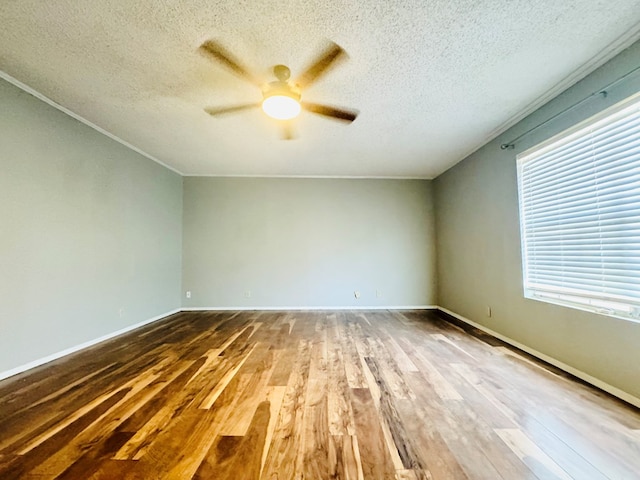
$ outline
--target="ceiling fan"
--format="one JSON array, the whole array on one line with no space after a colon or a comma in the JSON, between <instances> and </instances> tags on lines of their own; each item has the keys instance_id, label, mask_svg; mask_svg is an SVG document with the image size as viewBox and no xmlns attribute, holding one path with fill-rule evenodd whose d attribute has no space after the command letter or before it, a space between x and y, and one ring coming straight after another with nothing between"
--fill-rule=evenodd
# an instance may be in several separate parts
<instances>
[{"instance_id":1,"label":"ceiling fan","mask_svg":"<svg viewBox=\"0 0 640 480\"><path fill-rule=\"evenodd\" d=\"M217 42L213 40L207 40L198 48L201 52L221 63L240 77L261 88L263 98L262 102L220 107L211 107L205 108L206 112L213 116L236 112L253 108L261 108L268 116L281 121L283 129L283 139L289 139L293 138L290 121L298 115L302 109L317 114L347 123L353 122L358 115L357 111L320 104L301 101L302 91L323 75L336 60L345 55L344 50L338 45L332 42L297 79L290 81L291 70L285 65L277 65L272 68L276 80L265 84L261 82L243 66Z\"/></svg>"}]
</instances>

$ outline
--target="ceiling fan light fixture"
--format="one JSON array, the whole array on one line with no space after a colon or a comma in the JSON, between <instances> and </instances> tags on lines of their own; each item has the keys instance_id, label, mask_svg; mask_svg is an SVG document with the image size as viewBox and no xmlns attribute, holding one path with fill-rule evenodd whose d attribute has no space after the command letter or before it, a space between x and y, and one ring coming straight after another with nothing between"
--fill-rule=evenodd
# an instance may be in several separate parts
<instances>
[{"instance_id":1,"label":"ceiling fan light fixture","mask_svg":"<svg viewBox=\"0 0 640 480\"><path fill-rule=\"evenodd\" d=\"M279 120L288 120L297 117L301 110L301 106L298 100L290 96L279 94L277 95L272 95L265 98L262 103L262 110L270 117Z\"/></svg>"},{"instance_id":2,"label":"ceiling fan light fixture","mask_svg":"<svg viewBox=\"0 0 640 480\"><path fill-rule=\"evenodd\" d=\"M351 123L357 118L358 112L326 105L306 102L301 104L301 89L309 86L325 73L336 60L345 55L344 50L338 45L332 42L328 46L298 78L290 81L291 75L290 68L281 64L273 66L273 74L277 80L263 84L227 52L221 44L214 40L207 40L201 45L200 50L225 66L231 71L253 84L261 87L263 99L261 103L251 103L221 107L204 108L209 115L216 116L241 111L256 107L261 107L265 114L271 118L285 122L298 116L302 109L308 112L344 122ZM284 135L282 139L292 139L291 125L287 123L282 123Z\"/></svg>"}]
</instances>

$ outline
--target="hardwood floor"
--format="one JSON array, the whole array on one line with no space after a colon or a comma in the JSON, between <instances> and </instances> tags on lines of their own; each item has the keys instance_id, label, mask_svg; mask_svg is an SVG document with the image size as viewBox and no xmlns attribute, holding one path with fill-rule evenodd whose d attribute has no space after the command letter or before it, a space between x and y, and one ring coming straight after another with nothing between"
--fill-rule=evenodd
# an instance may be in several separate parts
<instances>
[{"instance_id":1,"label":"hardwood floor","mask_svg":"<svg viewBox=\"0 0 640 480\"><path fill-rule=\"evenodd\" d=\"M0 382L0 478L5 479L356 479L640 479L640 411L467 326L465 330L429 311L320 312L227 312L181 313L69 357Z\"/></svg>"}]
</instances>

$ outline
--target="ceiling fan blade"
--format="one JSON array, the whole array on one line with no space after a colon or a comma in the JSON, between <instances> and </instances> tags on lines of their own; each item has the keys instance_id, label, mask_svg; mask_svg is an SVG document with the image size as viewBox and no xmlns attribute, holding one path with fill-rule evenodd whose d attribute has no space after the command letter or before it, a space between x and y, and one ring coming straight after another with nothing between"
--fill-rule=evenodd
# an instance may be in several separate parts
<instances>
[{"instance_id":1,"label":"ceiling fan blade","mask_svg":"<svg viewBox=\"0 0 640 480\"><path fill-rule=\"evenodd\" d=\"M345 55L345 51L338 45L332 42L318 57L300 76L295 82L302 88L305 88L317 80L321 75L325 73L332 64L341 57Z\"/></svg>"},{"instance_id":2,"label":"ceiling fan blade","mask_svg":"<svg viewBox=\"0 0 640 480\"><path fill-rule=\"evenodd\" d=\"M203 110L213 116L221 115L249 109L253 108L260 107L261 103L253 103L251 104L245 104L233 106L221 107L208 107Z\"/></svg>"},{"instance_id":3,"label":"ceiling fan blade","mask_svg":"<svg viewBox=\"0 0 640 480\"><path fill-rule=\"evenodd\" d=\"M304 102L300 105L306 110L313 113L329 117L338 120L349 123L353 122L357 117L359 112L353 110L349 110L318 104Z\"/></svg>"},{"instance_id":4,"label":"ceiling fan blade","mask_svg":"<svg viewBox=\"0 0 640 480\"><path fill-rule=\"evenodd\" d=\"M225 48L217 42L213 40L206 40L199 48L202 52L210 56L224 65L239 76L252 83L260 87L262 86L261 82L259 81L228 52L227 52Z\"/></svg>"}]
</instances>

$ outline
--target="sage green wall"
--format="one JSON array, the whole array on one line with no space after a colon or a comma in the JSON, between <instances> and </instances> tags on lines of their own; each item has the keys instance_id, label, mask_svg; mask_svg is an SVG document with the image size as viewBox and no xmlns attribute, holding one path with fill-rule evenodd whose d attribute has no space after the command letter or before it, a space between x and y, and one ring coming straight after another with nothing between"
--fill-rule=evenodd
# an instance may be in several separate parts
<instances>
[{"instance_id":1,"label":"sage green wall","mask_svg":"<svg viewBox=\"0 0 640 480\"><path fill-rule=\"evenodd\" d=\"M520 234L516 176L516 155L536 144L640 90L640 74L636 74L610 91L607 98L597 97L528 136L516 144L515 150L500 150L499 145L512 139L640 65L640 44L636 44L598 70L436 179L434 183L438 262L438 297L439 305L639 398L640 394L640 324L523 298ZM486 315L487 305L491 307L492 317Z\"/></svg>"},{"instance_id":2,"label":"sage green wall","mask_svg":"<svg viewBox=\"0 0 640 480\"><path fill-rule=\"evenodd\" d=\"M180 307L182 184L180 176L103 135L8 83L0 79L0 372L6 372L26 364L149 319Z\"/></svg>"},{"instance_id":3,"label":"sage green wall","mask_svg":"<svg viewBox=\"0 0 640 480\"><path fill-rule=\"evenodd\" d=\"M184 307L310 307L431 305L435 303L435 257L431 182L424 180L399 180L224 178L186 177L184 181L183 248L183 291L191 290L192 298L183 300ZM360 300L353 297L356 290L361 292Z\"/></svg>"}]
</instances>

